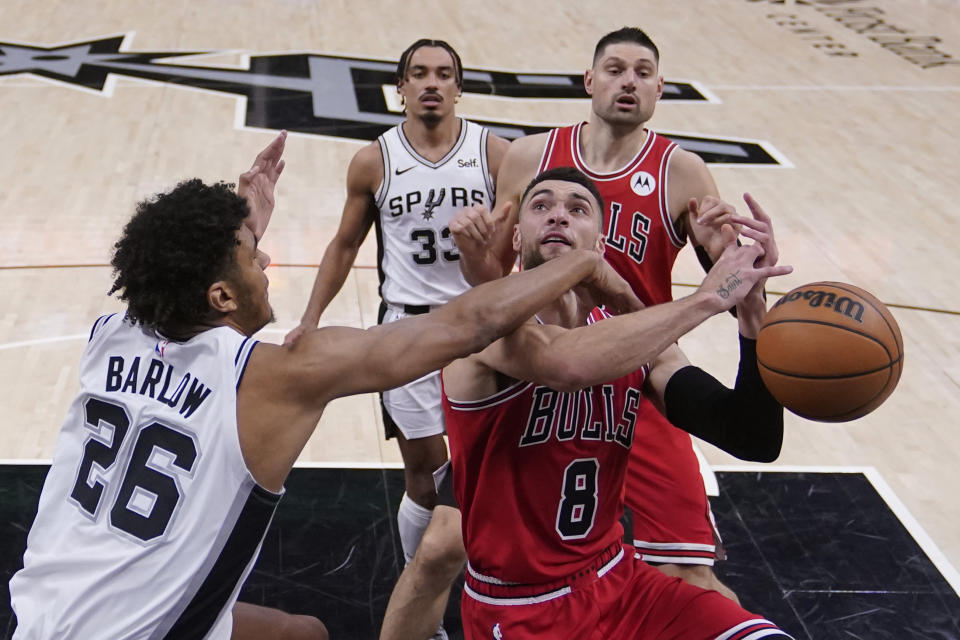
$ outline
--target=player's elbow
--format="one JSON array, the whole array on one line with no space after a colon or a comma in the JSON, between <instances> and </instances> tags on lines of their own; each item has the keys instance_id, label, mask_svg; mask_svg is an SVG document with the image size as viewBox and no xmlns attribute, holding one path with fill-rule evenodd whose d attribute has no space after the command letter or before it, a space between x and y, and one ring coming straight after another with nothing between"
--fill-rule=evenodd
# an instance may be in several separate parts
<instances>
[{"instance_id":1,"label":"player's elbow","mask_svg":"<svg viewBox=\"0 0 960 640\"><path fill-rule=\"evenodd\" d=\"M783 418L781 409L779 415L775 418L770 417L766 420L757 421L756 428L750 430L749 437L744 439L737 451L730 452L740 459L753 462L768 463L776 461L781 453L783 438Z\"/></svg>"},{"instance_id":2,"label":"player's elbow","mask_svg":"<svg viewBox=\"0 0 960 640\"><path fill-rule=\"evenodd\" d=\"M564 393L573 393L590 386L595 382L588 374L583 367L578 364L576 358L565 357L542 362L540 366L542 383L551 388Z\"/></svg>"}]
</instances>

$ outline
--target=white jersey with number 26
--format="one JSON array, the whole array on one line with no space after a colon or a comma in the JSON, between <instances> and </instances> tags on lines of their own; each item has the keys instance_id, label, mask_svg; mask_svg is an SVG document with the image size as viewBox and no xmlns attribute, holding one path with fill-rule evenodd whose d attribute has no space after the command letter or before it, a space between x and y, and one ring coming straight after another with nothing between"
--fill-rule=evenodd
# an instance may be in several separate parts
<instances>
[{"instance_id":1,"label":"white jersey with number 26","mask_svg":"<svg viewBox=\"0 0 960 640\"><path fill-rule=\"evenodd\" d=\"M232 609L243 581L252 567L280 496L259 486L248 471L241 452L236 419L237 388L256 342L226 326L208 330L184 342L170 342L116 314L98 319L80 364L80 392L72 403L57 442L53 461L41 494L37 517L30 531L23 569L10 580L11 602L19 621L15 639L86 638L154 639L159 638L229 638L232 626Z\"/></svg>"}]
</instances>

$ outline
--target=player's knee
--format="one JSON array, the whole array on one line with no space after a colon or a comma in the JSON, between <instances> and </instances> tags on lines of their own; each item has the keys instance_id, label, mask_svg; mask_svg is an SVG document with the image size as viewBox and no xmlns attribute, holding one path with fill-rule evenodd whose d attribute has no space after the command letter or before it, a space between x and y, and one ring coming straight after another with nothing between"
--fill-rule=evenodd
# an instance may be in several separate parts
<instances>
[{"instance_id":1,"label":"player's knee","mask_svg":"<svg viewBox=\"0 0 960 640\"><path fill-rule=\"evenodd\" d=\"M438 580L446 580L452 582L463 567L466 560L466 555L459 527L450 527L444 526L428 528L417 551L415 561L421 565L421 570Z\"/></svg>"},{"instance_id":2,"label":"player's knee","mask_svg":"<svg viewBox=\"0 0 960 640\"><path fill-rule=\"evenodd\" d=\"M290 615L287 618L279 636L282 640L329 640L329 634L324 624L316 617L305 615Z\"/></svg>"},{"instance_id":3,"label":"player's knee","mask_svg":"<svg viewBox=\"0 0 960 640\"><path fill-rule=\"evenodd\" d=\"M437 493L431 476L428 483L425 479L412 482L408 481L405 488L408 497L418 505L426 509L432 510L435 506L437 501Z\"/></svg>"}]
</instances>

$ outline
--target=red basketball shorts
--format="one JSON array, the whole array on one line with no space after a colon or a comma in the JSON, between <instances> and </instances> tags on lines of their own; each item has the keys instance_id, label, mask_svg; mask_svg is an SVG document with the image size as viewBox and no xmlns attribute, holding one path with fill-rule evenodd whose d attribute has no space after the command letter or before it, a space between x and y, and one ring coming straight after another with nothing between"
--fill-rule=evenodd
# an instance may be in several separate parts
<instances>
[{"instance_id":1,"label":"red basketball shorts","mask_svg":"<svg viewBox=\"0 0 960 640\"><path fill-rule=\"evenodd\" d=\"M635 557L633 548L624 546L618 555L595 570L574 578L565 585L552 584L540 591L532 585L511 586L481 582L469 574L462 602L462 619L465 640L753 640L789 637L774 624L745 610L731 600L714 591L708 591L691 585L678 578L670 577Z\"/></svg>"}]
</instances>

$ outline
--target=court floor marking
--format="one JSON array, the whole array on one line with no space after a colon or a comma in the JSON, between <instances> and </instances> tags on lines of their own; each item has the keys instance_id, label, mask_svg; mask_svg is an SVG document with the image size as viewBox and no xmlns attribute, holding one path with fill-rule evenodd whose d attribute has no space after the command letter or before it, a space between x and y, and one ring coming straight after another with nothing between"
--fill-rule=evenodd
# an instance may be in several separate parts
<instances>
[{"instance_id":1,"label":"court floor marking","mask_svg":"<svg viewBox=\"0 0 960 640\"><path fill-rule=\"evenodd\" d=\"M871 466L819 466L787 465L764 466L748 465L715 465L712 469L716 472L792 473L858 473L865 476L890 509L907 530L955 592L960 596L960 575L950 562L899 498L877 469Z\"/></svg>"}]
</instances>

